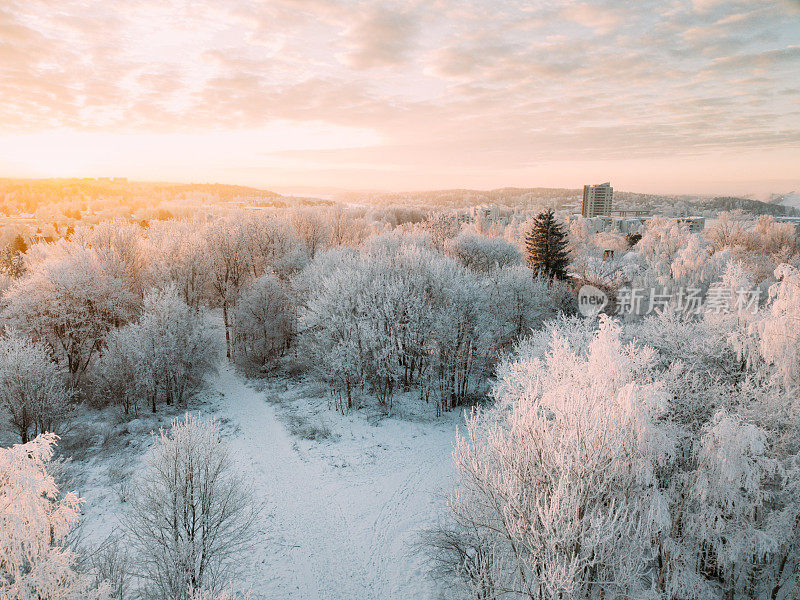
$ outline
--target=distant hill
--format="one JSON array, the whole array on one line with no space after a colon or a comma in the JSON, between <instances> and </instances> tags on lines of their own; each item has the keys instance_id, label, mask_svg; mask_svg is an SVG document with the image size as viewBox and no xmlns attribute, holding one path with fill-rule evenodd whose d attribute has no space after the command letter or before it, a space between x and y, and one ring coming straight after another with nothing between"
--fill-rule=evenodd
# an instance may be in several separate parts
<instances>
[{"instance_id":1,"label":"distant hill","mask_svg":"<svg viewBox=\"0 0 800 600\"><path fill-rule=\"evenodd\" d=\"M553 188L520 188L509 187L490 190L455 189L415 192L357 192L338 195L337 200L344 202L382 206L400 206L420 208L441 208L464 209L481 204L495 204L513 209L525 210L543 207L552 207L558 210L578 210L582 197L583 189ZM714 197L695 195L669 195L647 194L614 190L614 208L646 210L659 214L700 214L739 209L755 215L768 214L778 216L794 214L792 208L779 203L763 202L743 197Z\"/></svg>"},{"instance_id":2,"label":"distant hill","mask_svg":"<svg viewBox=\"0 0 800 600\"><path fill-rule=\"evenodd\" d=\"M792 216L798 213L797 209L791 206L769 202L765 202L748 198L736 197L716 197L707 201L694 203L699 207L705 210L720 211L725 211L740 210L755 215Z\"/></svg>"},{"instance_id":3,"label":"distant hill","mask_svg":"<svg viewBox=\"0 0 800 600\"><path fill-rule=\"evenodd\" d=\"M327 198L282 195L270 190L246 186L212 183L141 182L110 178L54 179L0 179L0 214L34 213L39 207L57 203L71 205L73 210L84 210L87 203L122 206L132 209L162 204L231 204L239 206L284 208L298 206L328 205L336 202L388 208L439 209L463 210L481 204L494 204L512 211L528 212L548 207L567 212L579 212L583 189L506 187L491 190L451 189L414 192L389 192L377 191L343 192ZM711 216L721 211L739 210L756 215L768 214L778 216L800 214L800 193L774 196L767 202L741 197L712 197L693 195L667 195L645 194L614 190L614 208L644 210L652 213L676 216L692 214Z\"/></svg>"},{"instance_id":4,"label":"distant hill","mask_svg":"<svg viewBox=\"0 0 800 600\"><path fill-rule=\"evenodd\" d=\"M378 206L397 205L437 208L465 208L485 203L498 204L510 207L528 207L550 202L560 203L581 196L582 190L555 188L509 188L489 190L453 189L410 192L350 192L337 195L336 199L343 202L366 204Z\"/></svg>"},{"instance_id":5,"label":"distant hill","mask_svg":"<svg viewBox=\"0 0 800 600\"><path fill-rule=\"evenodd\" d=\"M146 182L130 181L125 178L18 179L17 179L0 178L0 211L9 214L17 212L32 213L40 207L55 203L71 203L80 205L100 200L131 206L151 204L155 202L183 201L206 197L223 203L238 200L264 205L286 206L280 194L267 190L244 186L221 184L188 184L164 182Z\"/></svg>"},{"instance_id":6,"label":"distant hill","mask_svg":"<svg viewBox=\"0 0 800 600\"><path fill-rule=\"evenodd\" d=\"M277 193L252 187L214 183L190 184L163 182L146 182L130 181L125 178L71 178L49 179L22 179L0 178L0 193L18 192L32 194L57 194L68 197L73 196L95 197L99 195L111 195L145 193L169 193L178 194L192 192L205 192L217 194L221 197L230 197L238 195L258 194L279 197Z\"/></svg>"}]
</instances>

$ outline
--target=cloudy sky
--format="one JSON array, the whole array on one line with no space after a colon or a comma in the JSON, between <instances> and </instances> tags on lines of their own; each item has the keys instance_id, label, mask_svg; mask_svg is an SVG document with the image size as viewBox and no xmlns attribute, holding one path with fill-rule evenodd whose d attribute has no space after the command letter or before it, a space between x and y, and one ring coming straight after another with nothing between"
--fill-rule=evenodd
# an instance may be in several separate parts
<instances>
[{"instance_id":1,"label":"cloudy sky","mask_svg":"<svg viewBox=\"0 0 800 600\"><path fill-rule=\"evenodd\" d=\"M405 0L401 2L312 0L0 0L0 176L113 176L180 181L215 181L270 186L412 189L455 187L547 186L576 187L588 182L611 180L617 189L660 192L756 193L800 189L800 0L549 0L513 1Z\"/></svg>"}]
</instances>

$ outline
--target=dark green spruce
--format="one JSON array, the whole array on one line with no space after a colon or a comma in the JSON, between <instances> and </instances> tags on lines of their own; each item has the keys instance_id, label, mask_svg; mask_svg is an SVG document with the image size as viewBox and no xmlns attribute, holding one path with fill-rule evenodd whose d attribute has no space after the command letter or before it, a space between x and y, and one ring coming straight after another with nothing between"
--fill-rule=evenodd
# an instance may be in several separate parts
<instances>
[{"instance_id":1,"label":"dark green spruce","mask_svg":"<svg viewBox=\"0 0 800 600\"><path fill-rule=\"evenodd\" d=\"M552 209L546 209L536 216L530 229L527 233L525 240L526 260L528 265L536 275L554 279L565 280L567 276L567 268L569 264L569 254L567 248L568 238L562 224L557 221Z\"/></svg>"}]
</instances>

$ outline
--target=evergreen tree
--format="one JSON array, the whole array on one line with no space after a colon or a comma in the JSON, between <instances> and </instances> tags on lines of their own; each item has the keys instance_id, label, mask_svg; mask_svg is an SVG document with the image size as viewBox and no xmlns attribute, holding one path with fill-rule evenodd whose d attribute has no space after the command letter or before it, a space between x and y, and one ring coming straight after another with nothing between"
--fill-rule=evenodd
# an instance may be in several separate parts
<instances>
[{"instance_id":1,"label":"evergreen tree","mask_svg":"<svg viewBox=\"0 0 800 600\"><path fill-rule=\"evenodd\" d=\"M625 239L628 247L632 247L636 245L642 238L642 234L637 232L633 233L634 232L630 232L626 234Z\"/></svg>"},{"instance_id":2,"label":"evergreen tree","mask_svg":"<svg viewBox=\"0 0 800 600\"><path fill-rule=\"evenodd\" d=\"M18 234L14 240L12 244L12 251L15 253L23 254L27 252L28 246L25 240L22 236Z\"/></svg>"},{"instance_id":3,"label":"evergreen tree","mask_svg":"<svg viewBox=\"0 0 800 600\"><path fill-rule=\"evenodd\" d=\"M567 248L567 234L562 225L556 220L552 209L547 209L536 216L532 226L525 238L527 264L533 271L536 276L541 275L551 279L565 280L567 276L567 267L569 263L569 254Z\"/></svg>"}]
</instances>

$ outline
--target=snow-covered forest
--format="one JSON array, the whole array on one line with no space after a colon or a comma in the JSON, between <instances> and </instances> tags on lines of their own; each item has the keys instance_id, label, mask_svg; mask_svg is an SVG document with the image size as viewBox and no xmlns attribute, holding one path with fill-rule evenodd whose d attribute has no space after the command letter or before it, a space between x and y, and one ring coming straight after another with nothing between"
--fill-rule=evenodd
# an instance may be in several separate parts
<instances>
[{"instance_id":1,"label":"snow-covered forest","mask_svg":"<svg viewBox=\"0 0 800 600\"><path fill-rule=\"evenodd\" d=\"M356 206L199 210L138 221L113 219L71 227L47 239L10 237L0 259L0 599L26 600L435 599L519 599L788 600L800 596L800 239L795 225L737 211L720 213L697 232L682 220L656 216L628 234L596 230L588 220L559 211L518 210L500 219L448 210L409 211L380 219ZM590 309L581 303L587 289L603 300Z\"/></svg>"}]
</instances>

